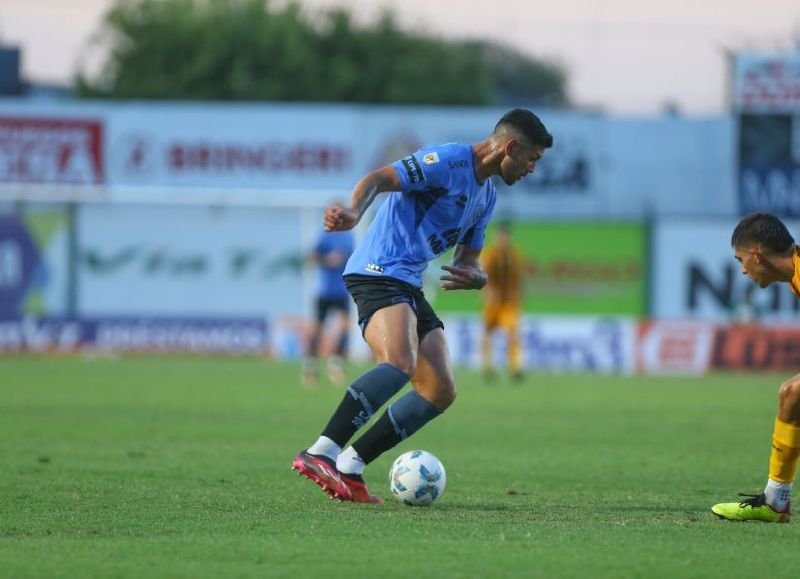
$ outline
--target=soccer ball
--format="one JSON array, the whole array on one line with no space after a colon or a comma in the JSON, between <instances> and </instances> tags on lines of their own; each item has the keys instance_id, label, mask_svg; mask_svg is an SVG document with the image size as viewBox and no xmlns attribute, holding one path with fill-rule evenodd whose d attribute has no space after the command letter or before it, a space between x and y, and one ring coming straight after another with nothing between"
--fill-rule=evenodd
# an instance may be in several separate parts
<instances>
[{"instance_id":1,"label":"soccer ball","mask_svg":"<svg viewBox=\"0 0 800 579\"><path fill-rule=\"evenodd\" d=\"M389 477L390 490L397 501L413 506L426 506L431 504L443 493L446 482L446 474L442 463L431 453L421 450L415 450L404 453L394 461L390 470Z\"/></svg>"}]
</instances>

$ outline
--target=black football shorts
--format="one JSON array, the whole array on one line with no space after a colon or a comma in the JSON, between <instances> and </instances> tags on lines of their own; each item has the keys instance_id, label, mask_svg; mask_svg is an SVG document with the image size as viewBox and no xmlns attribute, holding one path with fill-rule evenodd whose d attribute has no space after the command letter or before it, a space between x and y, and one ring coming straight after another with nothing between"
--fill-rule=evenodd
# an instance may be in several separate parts
<instances>
[{"instance_id":1,"label":"black football shorts","mask_svg":"<svg viewBox=\"0 0 800 579\"><path fill-rule=\"evenodd\" d=\"M340 311L345 314L348 314L350 309L349 298L333 299L319 298L317 301L316 318L318 322L323 323L327 317L328 314L333 311Z\"/></svg>"},{"instance_id":2,"label":"black football shorts","mask_svg":"<svg viewBox=\"0 0 800 579\"><path fill-rule=\"evenodd\" d=\"M417 333L420 343L428 332L436 328L444 328L444 325L425 298L422 290L395 278L352 274L344 277L344 283L356 304L358 315L358 321L363 338L367 326L374 313L380 309L399 303L408 303L417 316Z\"/></svg>"}]
</instances>

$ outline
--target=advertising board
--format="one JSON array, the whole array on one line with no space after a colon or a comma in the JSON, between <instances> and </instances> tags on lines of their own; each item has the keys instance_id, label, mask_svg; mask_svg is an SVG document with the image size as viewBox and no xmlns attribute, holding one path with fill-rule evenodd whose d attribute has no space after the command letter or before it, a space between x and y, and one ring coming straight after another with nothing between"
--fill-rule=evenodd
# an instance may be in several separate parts
<instances>
[{"instance_id":1,"label":"advertising board","mask_svg":"<svg viewBox=\"0 0 800 579\"><path fill-rule=\"evenodd\" d=\"M645 257L647 245L645 228L641 224L625 222L589 223L574 222L533 222L512 225L512 240L524 257L525 298L523 305L524 312L538 314L559 314L620 315L645 316L645 288L646 278ZM482 306L483 294L479 292L437 292L434 298L436 309L442 311L478 312ZM438 275L438 266L431 264L429 278ZM487 235L487 242L491 242L494 231L491 227ZM448 254L441 263L447 263L451 259Z\"/></svg>"},{"instance_id":2,"label":"advertising board","mask_svg":"<svg viewBox=\"0 0 800 579\"><path fill-rule=\"evenodd\" d=\"M0 353L11 354L24 352L58 354L74 353L79 350L100 353L173 353L239 355L261 355L269 352L269 334L266 322L262 319L167 318L120 318L92 317L76 319L64 318L41 318L26 317L13 319L0 319Z\"/></svg>"},{"instance_id":3,"label":"advertising board","mask_svg":"<svg viewBox=\"0 0 800 579\"><path fill-rule=\"evenodd\" d=\"M77 118L66 116L13 116L0 114L0 182L11 183L81 184L99 184L105 182L105 158L103 125L99 120Z\"/></svg>"},{"instance_id":4,"label":"advertising board","mask_svg":"<svg viewBox=\"0 0 800 579\"><path fill-rule=\"evenodd\" d=\"M631 374L634 370L635 321L629 318L609 317L588 317L526 316L520 325L520 338L523 367L531 372L570 372ZM443 320L453 362L458 366L476 369L481 365L481 350L482 322L476 316L445 316ZM501 335L493 344L494 354L499 366L503 367L505 343Z\"/></svg>"},{"instance_id":5,"label":"advertising board","mask_svg":"<svg viewBox=\"0 0 800 579\"><path fill-rule=\"evenodd\" d=\"M369 171L392 162L425 145L452 142L477 143L486 138L507 109L496 107L387 107L305 104L125 103L33 103L12 100L0 103L0 117L8 119L5 141L0 133L0 182L28 182L32 180L65 184L107 184L95 197L120 202L165 202L230 204L319 205L349 194L358 179ZM497 179L499 193L498 212L525 218L640 218L654 214L731 215L737 213L734 120L724 117L702 119L673 117L646 119L615 118L578 112L536 109L556 140L531 176L510 188ZM27 135L39 135L50 122L46 140L24 135L13 126L28 123ZM61 187L48 193L82 198L79 191Z\"/></svg>"},{"instance_id":6,"label":"advertising board","mask_svg":"<svg viewBox=\"0 0 800 579\"><path fill-rule=\"evenodd\" d=\"M78 312L83 316L163 316L221 317L303 313L305 305L307 288L303 281L303 254L305 249L302 214L296 211L165 207L101 206L82 206L78 218L80 234L77 261L79 295Z\"/></svg>"},{"instance_id":7,"label":"advertising board","mask_svg":"<svg viewBox=\"0 0 800 579\"><path fill-rule=\"evenodd\" d=\"M732 319L735 308L750 293L759 320L763 322L795 322L800 320L800 302L792 294L787 284L776 284L761 290L747 277L743 275L731 249L731 235L738 220L662 219L654 224L652 242L652 316L657 318L698 319L726 322ZM797 236L800 232L800 223L789 221L786 226Z\"/></svg>"},{"instance_id":8,"label":"advertising board","mask_svg":"<svg viewBox=\"0 0 800 579\"><path fill-rule=\"evenodd\" d=\"M43 207L27 208L24 212L0 212L0 318L28 315L63 315L67 308L68 267L67 260L67 215L63 209Z\"/></svg>"},{"instance_id":9,"label":"advertising board","mask_svg":"<svg viewBox=\"0 0 800 579\"><path fill-rule=\"evenodd\" d=\"M734 109L741 112L776 113L797 113L800 109L800 55L796 51L786 53L742 53L735 55L732 79L732 101Z\"/></svg>"}]
</instances>

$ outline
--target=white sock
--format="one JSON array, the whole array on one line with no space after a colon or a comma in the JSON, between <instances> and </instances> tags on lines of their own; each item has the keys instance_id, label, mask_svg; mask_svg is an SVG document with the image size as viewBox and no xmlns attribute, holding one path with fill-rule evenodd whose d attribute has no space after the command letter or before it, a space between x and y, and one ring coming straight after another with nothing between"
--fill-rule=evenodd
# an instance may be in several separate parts
<instances>
[{"instance_id":1,"label":"white sock","mask_svg":"<svg viewBox=\"0 0 800 579\"><path fill-rule=\"evenodd\" d=\"M794 483L782 483L769 479L765 489L766 503L776 511L781 512L785 511L789 504L791 491L793 487Z\"/></svg>"},{"instance_id":2,"label":"white sock","mask_svg":"<svg viewBox=\"0 0 800 579\"><path fill-rule=\"evenodd\" d=\"M340 454L336 462L337 470L343 473L361 475L363 472L365 467L365 463L351 445Z\"/></svg>"},{"instance_id":3,"label":"white sock","mask_svg":"<svg viewBox=\"0 0 800 579\"><path fill-rule=\"evenodd\" d=\"M334 461L336 461L342 451L341 447L339 445L329 438L321 435L314 444L308 448L307 452L311 454L325 456Z\"/></svg>"}]
</instances>

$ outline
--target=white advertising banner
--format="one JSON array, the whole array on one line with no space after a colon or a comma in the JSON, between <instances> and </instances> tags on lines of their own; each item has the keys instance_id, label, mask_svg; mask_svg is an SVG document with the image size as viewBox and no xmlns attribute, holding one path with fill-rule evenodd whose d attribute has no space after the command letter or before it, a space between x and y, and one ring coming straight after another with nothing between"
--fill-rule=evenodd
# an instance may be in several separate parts
<instances>
[{"instance_id":1,"label":"white advertising banner","mask_svg":"<svg viewBox=\"0 0 800 579\"><path fill-rule=\"evenodd\" d=\"M346 107L275 105L159 105L127 106L117 109L109 118L109 182L116 184L152 186L186 186L256 188L272 191L287 190L350 188L354 184L359 166L357 157L361 152L354 136L358 123L355 109Z\"/></svg>"},{"instance_id":2,"label":"white advertising banner","mask_svg":"<svg viewBox=\"0 0 800 579\"><path fill-rule=\"evenodd\" d=\"M742 275L729 241L738 220L662 219L655 224L652 233L652 316L659 318L698 319L721 321L730 320L747 293L751 292L753 305L761 321L778 322L800 322L800 302L793 296L787 284L776 284L766 289L760 289L747 277ZM786 222L791 232L800 232L800 222Z\"/></svg>"},{"instance_id":3,"label":"white advertising banner","mask_svg":"<svg viewBox=\"0 0 800 579\"><path fill-rule=\"evenodd\" d=\"M727 118L707 119L660 118L656 119L619 119L579 113L544 110L537 112L554 137L554 147L547 151L532 175L509 188L496 178L499 194L497 212L522 217L641 217L654 214L734 215L737 211L733 163L733 121ZM489 134L506 109L399 108L388 114L382 108L364 112L362 125L370 128L362 137L372 167L391 162L426 144L436 144L455 141L477 143Z\"/></svg>"},{"instance_id":4,"label":"white advertising banner","mask_svg":"<svg viewBox=\"0 0 800 579\"><path fill-rule=\"evenodd\" d=\"M759 113L800 113L800 52L780 54L738 54L734 60L732 99L734 108L740 112Z\"/></svg>"},{"instance_id":5,"label":"white advertising banner","mask_svg":"<svg viewBox=\"0 0 800 579\"><path fill-rule=\"evenodd\" d=\"M633 374L635 366L635 345L636 323L632 318L609 318L539 316L535 317L524 317L520 327L520 337L523 365L526 370L537 372L615 373ZM445 316L443 320L452 359L457 366L478 369L481 364L481 340L484 325L479 317L459 316ZM498 367L504 367L507 343L502 332L498 332L493 341L493 355Z\"/></svg>"},{"instance_id":6,"label":"white advertising banner","mask_svg":"<svg viewBox=\"0 0 800 579\"><path fill-rule=\"evenodd\" d=\"M201 208L106 206L89 205L81 208L79 215L78 282L78 311L81 316L159 316L229 317L303 313L306 301L302 264L304 250L311 242L303 238L306 227L301 212L284 210L209 209Z\"/></svg>"},{"instance_id":7,"label":"white advertising banner","mask_svg":"<svg viewBox=\"0 0 800 579\"><path fill-rule=\"evenodd\" d=\"M636 320L629 318L613 318L538 316L523 318L520 329L523 368L532 372L563 372L617 374L633 374L635 367ZM481 365L481 341L483 333L483 324L480 316L455 315L442 317L451 358L454 365L460 368L479 369ZM301 318L280 317L271 322L271 336L272 352L277 358L298 359L303 353L308 320ZM371 359L369 351L354 321L350 338L350 356L363 362ZM507 343L503 332L497 332L492 342L494 363L498 369L505 368ZM331 332L322 341L321 349L323 353L332 351Z\"/></svg>"},{"instance_id":8,"label":"white advertising banner","mask_svg":"<svg viewBox=\"0 0 800 579\"><path fill-rule=\"evenodd\" d=\"M700 375L709 371L712 350L714 342L716 328L711 322L672 320L656 320L640 324L637 342L637 353L636 368L638 372L645 374L687 374Z\"/></svg>"},{"instance_id":9,"label":"white advertising banner","mask_svg":"<svg viewBox=\"0 0 800 579\"><path fill-rule=\"evenodd\" d=\"M507 109L495 107L378 107L349 105L148 103L32 104L21 101L0 101L0 191L5 182L103 185L99 198L115 201L235 204L320 205L349 195L357 180L368 171L399 159L422 146L456 141L474 143L486 138ZM628 119L544 109L536 111L554 136L556 145L544 155L534 174L509 189L496 179L500 192L498 213L528 217L572 217L635 218L654 214L709 215L737 215L733 142L734 128L732 118L692 119L676 117ZM15 162L22 155L26 165ZM76 193L63 188L64 195Z\"/></svg>"}]
</instances>

